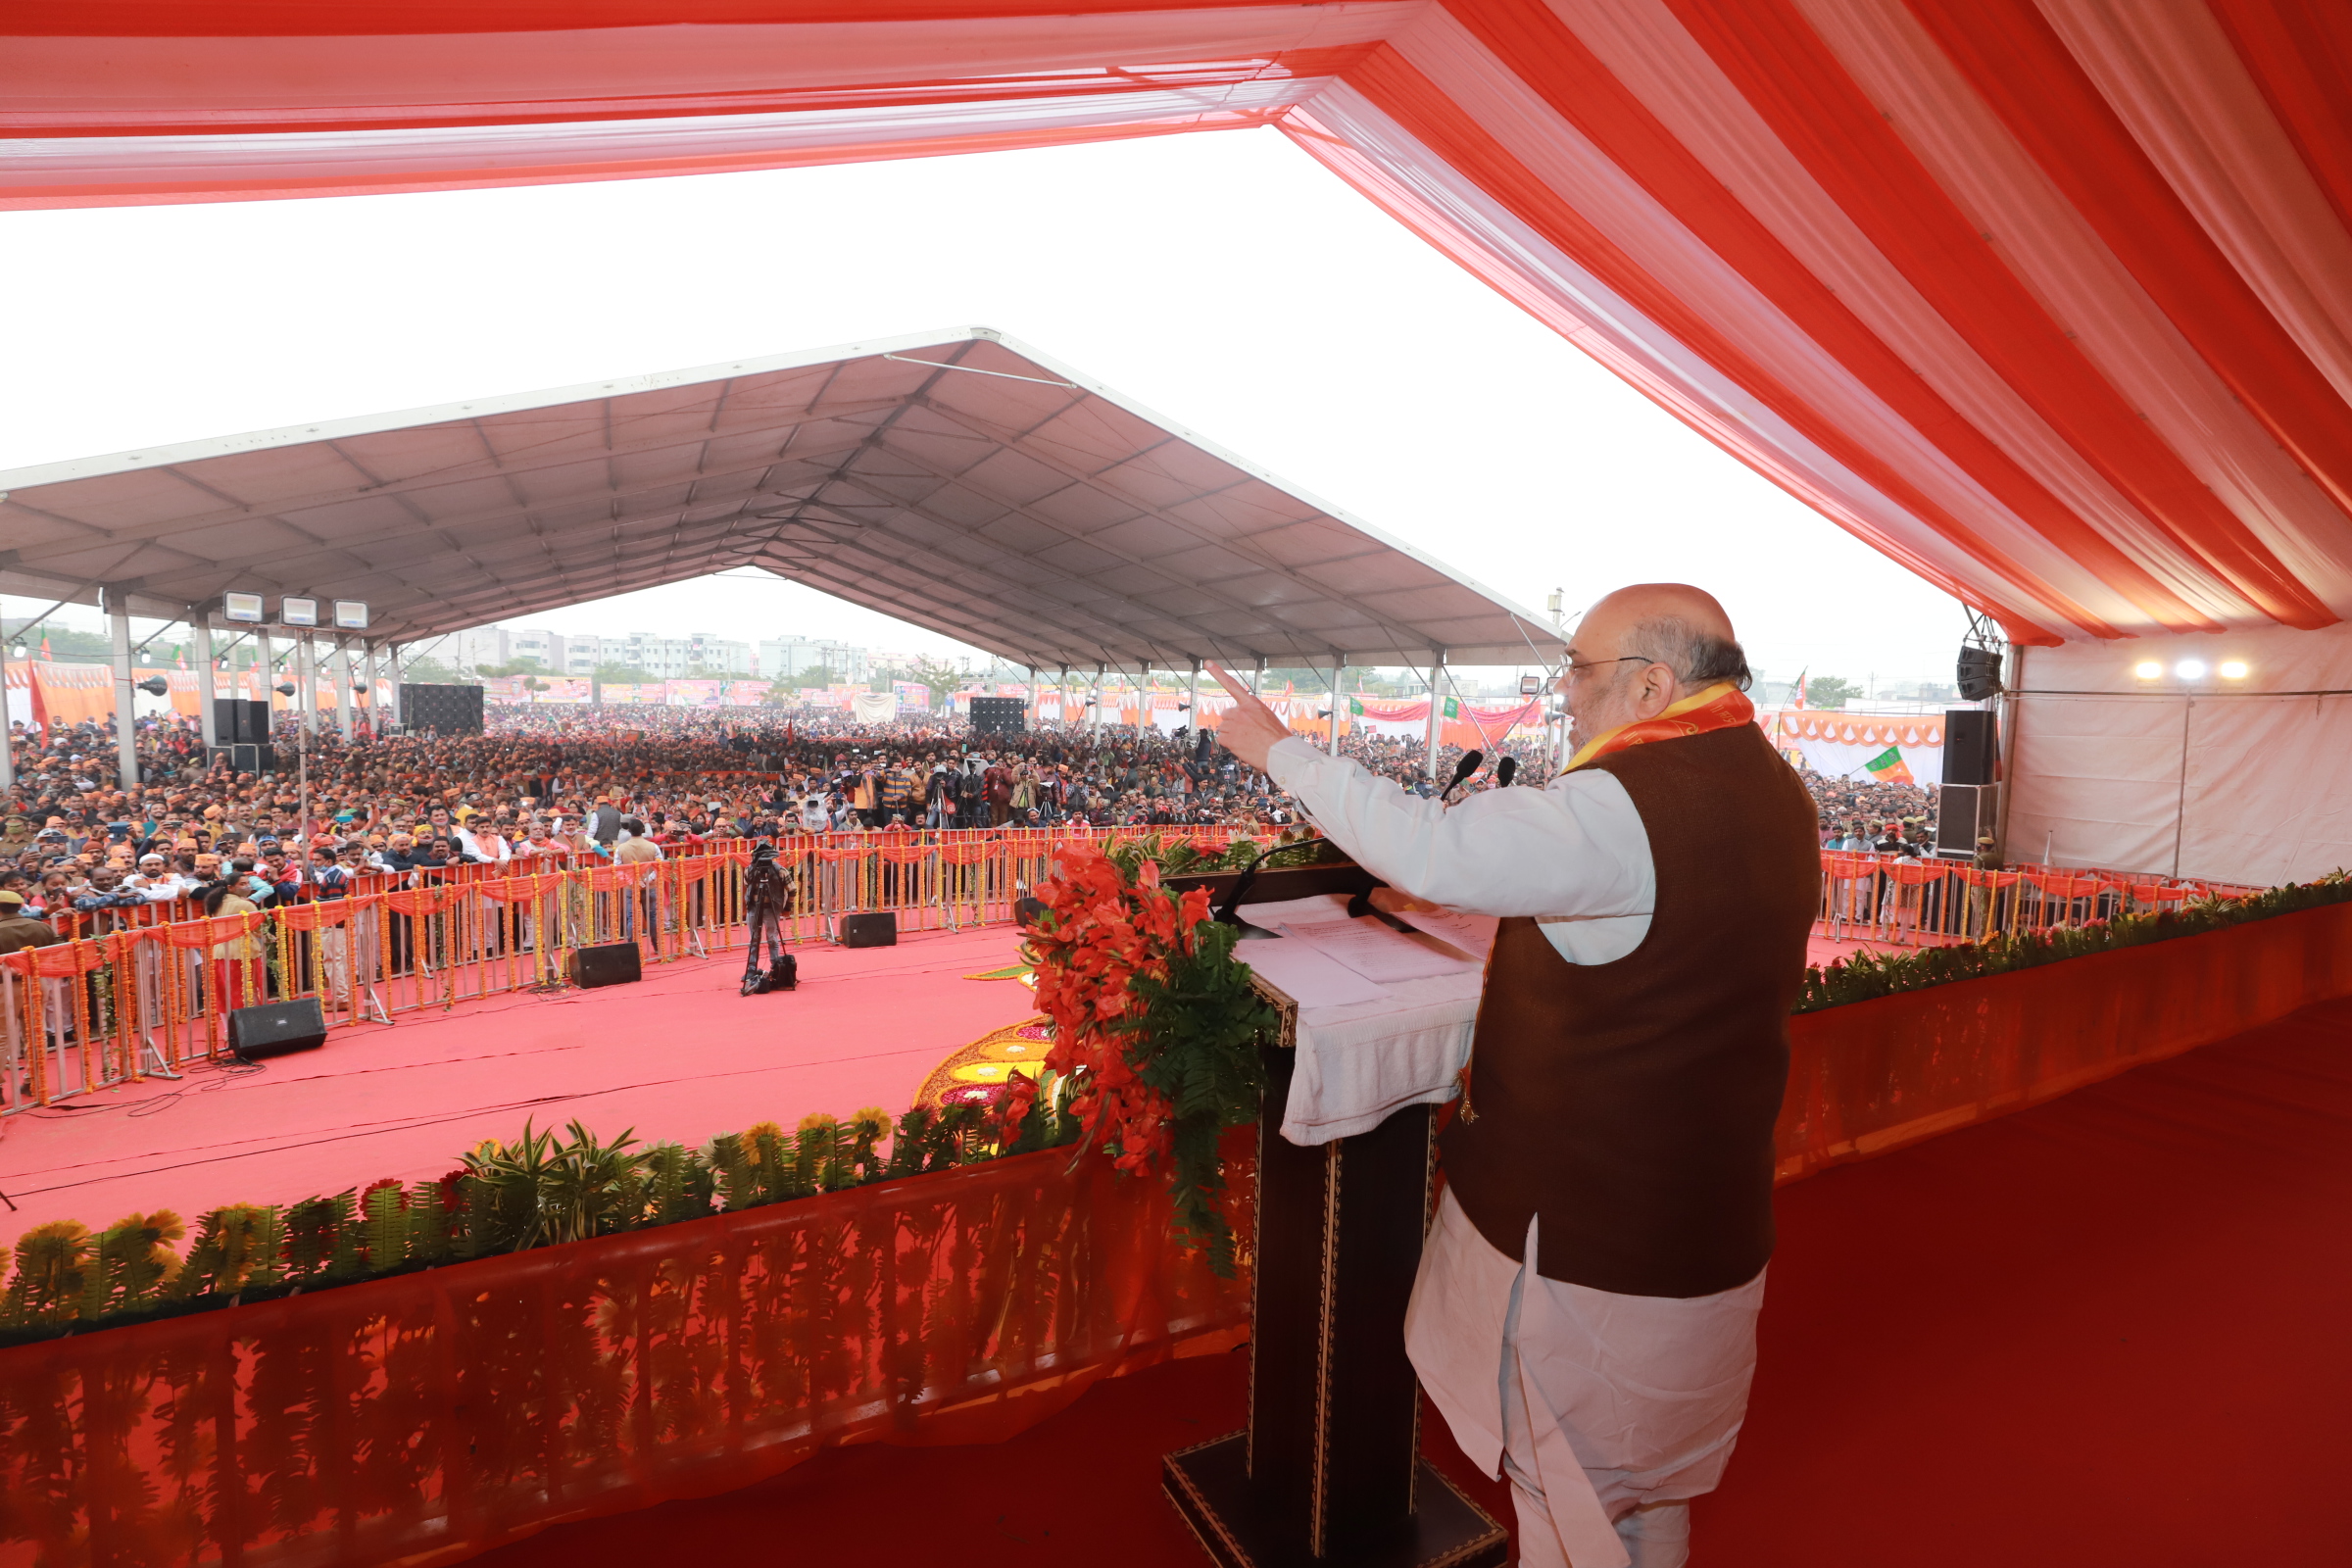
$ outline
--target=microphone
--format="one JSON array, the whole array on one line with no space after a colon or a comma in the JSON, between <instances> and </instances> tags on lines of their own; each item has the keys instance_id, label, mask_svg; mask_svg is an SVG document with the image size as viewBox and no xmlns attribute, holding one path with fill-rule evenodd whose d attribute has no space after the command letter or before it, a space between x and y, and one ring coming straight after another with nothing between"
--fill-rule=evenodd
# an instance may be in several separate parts
<instances>
[{"instance_id":1,"label":"microphone","mask_svg":"<svg viewBox=\"0 0 2352 1568\"><path fill-rule=\"evenodd\" d=\"M1483 751L1473 750L1464 754L1458 762L1451 779L1442 792L1440 798L1442 803L1446 802L1462 783L1477 771L1485 760Z\"/></svg>"},{"instance_id":2,"label":"microphone","mask_svg":"<svg viewBox=\"0 0 2352 1568\"><path fill-rule=\"evenodd\" d=\"M1496 765L1495 780L1497 788L1510 786L1518 765L1518 760L1511 756L1504 756Z\"/></svg>"}]
</instances>

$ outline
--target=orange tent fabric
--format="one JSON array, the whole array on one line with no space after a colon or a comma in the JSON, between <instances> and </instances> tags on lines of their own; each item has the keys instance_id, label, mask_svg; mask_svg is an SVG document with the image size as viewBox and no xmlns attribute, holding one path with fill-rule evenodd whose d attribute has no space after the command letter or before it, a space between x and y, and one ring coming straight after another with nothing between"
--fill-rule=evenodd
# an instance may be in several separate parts
<instances>
[{"instance_id":1,"label":"orange tent fabric","mask_svg":"<svg viewBox=\"0 0 2352 1568\"><path fill-rule=\"evenodd\" d=\"M25 208L433 189L709 172L1269 124L1728 452L2027 641L2333 622L2352 602L2352 564L2336 547L2352 519L2352 9L2270 0L2106 6L2086 0L1912 0L1841 9L1776 0L1376 0L1277 5L1188 0L698 0L437 6L395 0L304 10L241 0L133 0L102 10L19 7L0 55L0 204Z\"/></svg>"}]
</instances>

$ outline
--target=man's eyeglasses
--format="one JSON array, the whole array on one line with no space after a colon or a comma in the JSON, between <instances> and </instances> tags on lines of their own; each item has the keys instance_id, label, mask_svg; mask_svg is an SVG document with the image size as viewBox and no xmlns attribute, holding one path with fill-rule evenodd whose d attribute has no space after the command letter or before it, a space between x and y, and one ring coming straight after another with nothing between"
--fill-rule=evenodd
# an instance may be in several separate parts
<instances>
[{"instance_id":1,"label":"man's eyeglasses","mask_svg":"<svg viewBox=\"0 0 2352 1568\"><path fill-rule=\"evenodd\" d=\"M1584 673L1609 664L1631 662L1646 663L1663 662L1643 656L1623 656L1615 659L1584 662L1570 660L1564 666L1566 672L1572 676Z\"/></svg>"}]
</instances>

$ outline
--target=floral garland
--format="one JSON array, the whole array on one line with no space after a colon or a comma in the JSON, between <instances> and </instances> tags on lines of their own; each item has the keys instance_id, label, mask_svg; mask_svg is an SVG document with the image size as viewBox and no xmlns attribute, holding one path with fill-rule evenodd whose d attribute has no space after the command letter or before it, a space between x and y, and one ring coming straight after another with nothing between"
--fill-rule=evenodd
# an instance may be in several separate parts
<instances>
[{"instance_id":1,"label":"floral garland","mask_svg":"<svg viewBox=\"0 0 2352 1568\"><path fill-rule=\"evenodd\" d=\"M1084 848L1065 853L1058 874L1034 890L1045 910L1032 922L1026 951L1036 965L1036 999L1054 1026L1055 1042L1045 1066L1069 1081L1068 1107L1088 1143L1100 1140L1125 1173L1164 1170L1170 1183L1179 1234L1188 1245L1205 1249L1214 1273L1231 1278L1235 1264L1232 1232L1212 1200L1225 1186L1217 1145L1223 1129L1256 1120L1261 1078L1254 1041L1275 1022L1272 1009L1250 989L1249 971L1231 957L1238 929L1214 922L1204 889L1177 894L1161 885L1159 865L1148 848L1120 856Z\"/></svg>"},{"instance_id":2,"label":"floral garland","mask_svg":"<svg viewBox=\"0 0 2352 1568\"><path fill-rule=\"evenodd\" d=\"M2182 909L2120 915L2079 927L1997 935L1985 941L1921 949L1905 954L1859 952L1825 966L1810 966L1793 1012L1809 1012L1965 980L1978 979L2120 949L2198 935L2236 925L2352 901L2352 875L2340 869L2304 884L2289 884L2235 899L2210 899Z\"/></svg>"}]
</instances>

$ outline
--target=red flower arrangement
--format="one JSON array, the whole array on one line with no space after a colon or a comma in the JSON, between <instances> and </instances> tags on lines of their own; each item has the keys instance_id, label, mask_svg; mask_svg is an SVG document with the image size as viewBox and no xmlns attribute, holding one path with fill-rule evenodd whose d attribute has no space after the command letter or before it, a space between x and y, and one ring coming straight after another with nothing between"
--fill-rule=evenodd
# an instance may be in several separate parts
<instances>
[{"instance_id":1,"label":"red flower arrangement","mask_svg":"<svg viewBox=\"0 0 2352 1568\"><path fill-rule=\"evenodd\" d=\"M1034 890L1045 910L1032 924L1027 953L1036 966L1037 1003L1054 1023L1055 1040L1045 1065L1071 1083L1068 1109L1080 1122L1084 1142L1101 1142L1123 1172L1164 1171L1171 1183L1179 1229L1191 1244L1205 1247L1217 1273L1231 1275L1232 1234L1212 1200L1224 1184L1216 1146L1222 1129L1256 1119L1259 1079L1254 1040L1273 1017L1231 954L1237 930L1213 921L1203 889L1178 894L1162 886L1157 863L1142 846L1106 853L1084 848L1065 853L1058 875Z\"/></svg>"}]
</instances>

